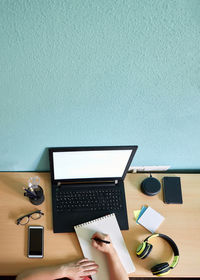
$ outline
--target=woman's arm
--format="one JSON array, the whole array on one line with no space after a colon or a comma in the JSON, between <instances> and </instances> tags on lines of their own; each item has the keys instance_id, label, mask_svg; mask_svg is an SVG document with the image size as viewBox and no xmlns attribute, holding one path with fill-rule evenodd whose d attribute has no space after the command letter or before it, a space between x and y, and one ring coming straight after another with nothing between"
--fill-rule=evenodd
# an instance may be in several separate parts
<instances>
[{"instance_id":1,"label":"woman's arm","mask_svg":"<svg viewBox=\"0 0 200 280\"><path fill-rule=\"evenodd\" d=\"M90 275L94 275L97 272L98 266L96 263L87 259L83 259L77 262L72 262L72 263L55 266L38 268L28 270L23 272L17 276L16 280L53 280L66 277L73 280L83 280L85 276L86 277Z\"/></svg>"},{"instance_id":2,"label":"woman's arm","mask_svg":"<svg viewBox=\"0 0 200 280\"><path fill-rule=\"evenodd\" d=\"M105 244L105 243L93 240L91 245L100 251L106 254L107 259L108 263L110 278L110 280L127 280L129 279L127 274L121 262L117 253L112 244L113 243L107 244ZM98 238L104 240L110 241L111 242L110 238L108 235L104 235L99 233L95 233L92 237L93 238L97 237Z\"/></svg>"},{"instance_id":3,"label":"woman's arm","mask_svg":"<svg viewBox=\"0 0 200 280\"><path fill-rule=\"evenodd\" d=\"M117 253L113 247L113 250L110 250L110 252L106 254L108 262L109 269L110 275L110 280L127 280L129 279L127 274L119 258Z\"/></svg>"},{"instance_id":4,"label":"woman's arm","mask_svg":"<svg viewBox=\"0 0 200 280\"><path fill-rule=\"evenodd\" d=\"M63 271L62 266L57 265L59 266L45 267L35 268L27 270L21 273L17 276L16 280L37 280L41 279L46 280L50 280L62 278L63 273L61 272Z\"/></svg>"}]
</instances>

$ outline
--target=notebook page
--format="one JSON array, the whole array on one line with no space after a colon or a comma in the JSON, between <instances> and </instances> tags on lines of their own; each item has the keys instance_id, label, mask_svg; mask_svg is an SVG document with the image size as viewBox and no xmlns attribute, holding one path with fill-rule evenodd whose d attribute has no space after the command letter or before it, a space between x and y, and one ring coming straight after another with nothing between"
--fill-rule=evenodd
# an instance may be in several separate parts
<instances>
[{"instance_id":1,"label":"notebook page","mask_svg":"<svg viewBox=\"0 0 200 280\"><path fill-rule=\"evenodd\" d=\"M135 268L131 258L126 247L124 240L119 227L115 214L111 214L95 220L74 227L81 247L85 258L87 258L95 261L99 265L99 269L97 274L91 277L94 280L109 280L109 272L106 257L103 253L92 247L91 242L91 238L94 233L98 231L105 234L109 234L114 247L115 248L124 267L127 273L135 272Z\"/></svg>"}]
</instances>

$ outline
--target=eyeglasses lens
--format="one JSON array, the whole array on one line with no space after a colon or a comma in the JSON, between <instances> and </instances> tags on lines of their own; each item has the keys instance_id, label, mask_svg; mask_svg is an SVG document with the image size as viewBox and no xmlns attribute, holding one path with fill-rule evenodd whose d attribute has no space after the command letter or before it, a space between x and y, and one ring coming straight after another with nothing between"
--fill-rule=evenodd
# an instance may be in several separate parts
<instances>
[{"instance_id":1,"label":"eyeglasses lens","mask_svg":"<svg viewBox=\"0 0 200 280\"><path fill-rule=\"evenodd\" d=\"M20 224L23 225L27 224L29 222L29 218L26 216L27 217L23 217L20 221Z\"/></svg>"},{"instance_id":2,"label":"eyeglasses lens","mask_svg":"<svg viewBox=\"0 0 200 280\"><path fill-rule=\"evenodd\" d=\"M31 216L32 219L36 220L40 218L41 216L41 214L39 213L33 213Z\"/></svg>"}]
</instances>

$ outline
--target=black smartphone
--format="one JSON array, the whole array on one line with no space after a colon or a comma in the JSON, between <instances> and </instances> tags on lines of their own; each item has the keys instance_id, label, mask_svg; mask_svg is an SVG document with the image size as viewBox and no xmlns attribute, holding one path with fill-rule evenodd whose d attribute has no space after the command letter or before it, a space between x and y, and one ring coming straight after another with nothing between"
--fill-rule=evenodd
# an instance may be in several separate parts
<instances>
[{"instance_id":1,"label":"black smartphone","mask_svg":"<svg viewBox=\"0 0 200 280\"><path fill-rule=\"evenodd\" d=\"M183 203L182 194L180 177L164 177L163 180L163 197L164 203L173 204L181 204Z\"/></svg>"},{"instance_id":2,"label":"black smartphone","mask_svg":"<svg viewBox=\"0 0 200 280\"><path fill-rule=\"evenodd\" d=\"M43 258L44 237L44 227L42 226L29 226L28 229L28 257L31 258Z\"/></svg>"}]
</instances>

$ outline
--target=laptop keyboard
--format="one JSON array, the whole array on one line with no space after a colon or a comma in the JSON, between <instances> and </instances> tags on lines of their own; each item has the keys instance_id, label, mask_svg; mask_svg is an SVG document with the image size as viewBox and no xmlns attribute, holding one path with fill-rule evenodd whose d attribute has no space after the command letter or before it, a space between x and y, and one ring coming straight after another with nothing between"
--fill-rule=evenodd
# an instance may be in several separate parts
<instances>
[{"instance_id":1,"label":"laptop keyboard","mask_svg":"<svg viewBox=\"0 0 200 280\"><path fill-rule=\"evenodd\" d=\"M99 189L94 189L81 191L68 191L57 188L56 191L56 210L58 213L80 211L89 211L112 210L119 210L123 208L122 199L122 194L119 189L109 188L105 188Z\"/></svg>"}]
</instances>

